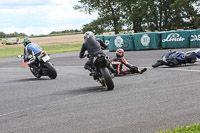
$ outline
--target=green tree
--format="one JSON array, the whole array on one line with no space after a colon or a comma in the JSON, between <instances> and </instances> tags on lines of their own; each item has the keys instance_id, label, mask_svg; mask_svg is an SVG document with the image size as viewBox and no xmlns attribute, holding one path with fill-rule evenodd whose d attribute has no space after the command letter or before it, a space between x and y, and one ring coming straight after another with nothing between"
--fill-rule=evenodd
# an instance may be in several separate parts
<instances>
[{"instance_id":1,"label":"green tree","mask_svg":"<svg viewBox=\"0 0 200 133\"><path fill-rule=\"evenodd\" d=\"M173 22L172 19L172 13L173 13L170 7L171 4L173 4L174 0L146 0L145 3L146 6L145 11L146 11L145 20L147 25L147 29L152 31L156 30L160 31L164 30L168 30L172 29Z\"/></svg>"},{"instance_id":2,"label":"green tree","mask_svg":"<svg viewBox=\"0 0 200 133\"><path fill-rule=\"evenodd\" d=\"M159 8L160 10L160 16L162 16L162 18L160 18L160 22L159 26L160 30L159 28L160 31L165 30L169 30L173 29L172 26L173 28L173 23L174 23L172 18L173 11L170 7L170 5L174 3L175 0L160 0L162 4L163 5Z\"/></svg>"},{"instance_id":3,"label":"green tree","mask_svg":"<svg viewBox=\"0 0 200 133\"><path fill-rule=\"evenodd\" d=\"M95 20L98 22L100 19L101 23L103 19L104 21L104 26L106 26L105 29L109 27L112 27L115 32L115 34L118 34L122 29L122 11L121 13L119 2L118 2L115 0L79 0L80 5L76 5L75 4L74 9L78 10L91 14L93 12L97 12L99 16L99 20Z\"/></svg>"},{"instance_id":4,"label":"green tree","mask_svg":"<svg viewBox=\"0 0 200 133\"><path fill-rule=\"evenodd\" d=\"M185 28L190 27L188 28L193 28L195 27L195 23L198 19L199 16L198 11L199 10L195 10L195 6L194 6L195 4L198 8L200 6L199 4L199 0L175 0L175 1L171 6L171 7L174 11L174 20L176 28L182 27L180 28Z\"/></svg>"},{"instance_id":5,"label":"green tree","mask_svg":"<svg viewBox=\"0 0 200 133\"><path fill-rule=\"evenodd\" d=\"M198 17L195 22L194 25L195 27L200 28L200 17Z\"/></svg>"},{"instance_id":6,"label":"green tree","mask_svg":"<svg viewBox=\"0 0 200 133\"><path fill-rule=\"evenodd\" d=\"M147 30L155 31L156 30L160 31L167 30L175 30L179 28L196 28L200 27L200 1L198 0L141 0L79 0L80 4L73 7L76 9L87 13L98 12L99 18L88 24L84 25L83 30L88 29L93 30L97 33L100 33L106 30L114 29L116 35L122 30L122 27L127 27L128 30L134 30L135 33L140 32Z\"/></svg>"},{"instance_id":7,"label":"green tree","mask_svg":"<svg viewBox=\"0 0 200 133\"><path fill-rule=\"evenodd\" d=\"M4 32L0 32L0 38L4 38L15 37L22 37L27 36L27 35L23 33L19 33L15 32L14 33L6 34Z\"/></svg>"},{"instance_id":8,"label":"green tree","mask_svg":"<svg viewBox=\"0 0 200 133\"><path fill-rule=\"evenodd\" d=\"M5 38L6 36L7 35L3 32L0 32L0 38Z\"/></svg>"},{"instance_id":9,"label":"green tree","mask_svg":"<svg viewBox=\"0 0 200 133\"><path fill-rule=\"evenodd\" d=\"M105 32L105 27L108 25L104 23L104 19L100 18L96 19L98 20L94 20L90 23L85 25L83 25L82 33L83 31L83 33L87 31L91 31L95 33L96 34L101 34Z\"/></svg>"},{"instance_id":10,"label":"green tree","mask_svg":"<svg viewBox=\"0 0 200 133\"><path fill-rule=\"evenodd\" d=\"M123 15L123 20L128 28L129 29L134 30L135 33L143 31L142 26L144 24L145 8L146 8L144 4L143 0L118 0L119 3L121 7L120 6L121 10L121 11Z\"/></svg>"}]
</instances>

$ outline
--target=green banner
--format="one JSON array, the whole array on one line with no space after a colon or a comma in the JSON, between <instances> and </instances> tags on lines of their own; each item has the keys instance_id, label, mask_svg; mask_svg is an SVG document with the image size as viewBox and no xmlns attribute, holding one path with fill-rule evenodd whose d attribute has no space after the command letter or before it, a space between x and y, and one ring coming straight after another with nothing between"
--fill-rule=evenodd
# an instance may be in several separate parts
<instances>
[{"instance_id":1,"label":"green banner","mask_svg":"<svg viewBox=\"0 0 200 133\"><path fill-rule=\"evenodd\" d=\"M121 48L125 50L134 50L133 39L133 35L131 34L118 34L120 35L115 35L110 38L109 51L114 51L118 49L119 48Z\"/></svg>"},{"instance_id":2,"label":"green banner","mask_svg":"<svg viewBox=\"0 0 200 133\"><path fill-rule=\"evenodd\" d=\"M162 48L189 48L190 44L188 43L190 43L189 39L190 35L190 31L170 31L168 32L161 32L161 42L162 42L161 44Z\"/></svg>"},{"instance_id":3,"label":"green banner","mask_svg":"<svg viewBox=\"0 0 200 133\"><path fill-rule=\"evenodd\" d=\"M95 38L100 38L104 43L104 36L102 35L98 35L100 36L95 36Z\"/></svg>"},{"instance_id":4,"label":"green banner","mask_svg":"<svg viewBox=\"0 0 200 133\"><path fill-rule=\"evenodd\" d=\"M161 46L160 33L154 32L156 33L135 33L134 36L134 40L133 38L135 47L136 50L149 49L159 49Z\"/></svg>"},{"instance_id":5,"label":"green banner","mask_svg":"<svg viewBox=\"0 0 200 133\"><path fill-rule=\"evenodd\" d=\"M96 36L95 37L95 38L99 38L100 39L104 42L105 42L104 37L103 35L98 35ZM107 49L109 49L108 46Z\"/></svg>"},{"instance_id":6,"label":"green banner","mask_svg":"<svg viewBox=\"0 0 200 133\"><path fill-rule=\"evenodd\" d=\"M191 31L190 32L190 47L192 48L196 47L200 47L200 30L193 30Z\"/></svg>"},{"instance_id":7,"label":"green banner","mask_svg":"<svg viewBox=\"0 0 200 133\"><path fill-rule=\"evenodd\" d=\"M111 49L110 48L111 44L110 46L111 38L114 36L112 35L104 35L104 43L108 46L107 49Z\"/></svg>"}]
</instances>

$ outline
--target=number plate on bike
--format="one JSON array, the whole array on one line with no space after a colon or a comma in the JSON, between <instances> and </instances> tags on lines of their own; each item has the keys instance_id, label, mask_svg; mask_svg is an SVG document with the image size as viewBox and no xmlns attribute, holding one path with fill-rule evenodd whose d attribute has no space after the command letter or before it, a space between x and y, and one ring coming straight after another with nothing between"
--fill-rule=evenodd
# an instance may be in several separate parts
<instances>
[{"instance_id":1,"label":"number plate on bike","mask_svg":"<svg viewBox=\"0 0 200 133\"><path fill-rule=\"evenodd\" d=\"M46 56L42 57L42 60L45 62L51 59L50 58L47 54Z\"/></svg>"}]
</instances>

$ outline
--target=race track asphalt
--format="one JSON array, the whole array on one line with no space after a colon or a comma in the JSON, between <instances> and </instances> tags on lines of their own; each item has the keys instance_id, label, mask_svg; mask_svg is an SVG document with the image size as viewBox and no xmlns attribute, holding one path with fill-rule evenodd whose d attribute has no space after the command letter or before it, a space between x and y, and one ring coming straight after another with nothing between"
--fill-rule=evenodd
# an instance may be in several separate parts
<instances>
[{"instance_id":1,"label":"race track asphalt","mask_svg":"<svg viewBox=\"0 0 200 133\"><path fill-rule=\"evenodd\" d=\"M56 54L51 54L52 62L55 66L58 76L55 80L50 80L47 76L37 80L31 73L28 67L22 67L22 60L15 57L0 58L0 133L98 133L153 133L157 131L176 128L178 126L189 125L200 121L200 89L199 85L200 73L200 63L198 62L193 65L189 65L171 68L167 67L151 68L151 65L165 53L167 49L163 50L155 50L129 51L125 52L126 59L131 63L140 68L148 67L148 69L145 73L113 78L115 86L114 91L107 91L89 76L89 72L84 70L83 66L87 59L80 60L78 57L79 52L71 52ZM110 57L114 57L115 52L106 52ZM182 51L187 51L192 49L178 49Z\"/></svg>"}]
</instances>

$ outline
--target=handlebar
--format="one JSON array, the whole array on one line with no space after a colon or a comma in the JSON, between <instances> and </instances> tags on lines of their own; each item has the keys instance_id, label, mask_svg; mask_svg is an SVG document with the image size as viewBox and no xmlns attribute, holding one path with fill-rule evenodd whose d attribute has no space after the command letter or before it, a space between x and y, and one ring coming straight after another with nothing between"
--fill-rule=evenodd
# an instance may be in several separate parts
<instances>
[{"instance_id":1,"label":"handlebar","mask_svg":"<svg viewBox=\"0 0 200 133\"><path fill-rule=\"evenodd\" d=\"M17 58L22 58L24 56L22 55L18 55Z\"/></svg>"},{"instance_id":2,"label":"handlebar","mask_svg":"<svg viewBox=\"0 0 200 133\"><path fill-rule=\"evenodd\" d=\"M89 56L89 54L86 54L82 57L84 58Z\"/></svg>"},{"instance_id":3,"label":"handlebar","mask_svg":"<svg viewBox=\"0 0 200 133\"><path fill-rule=\"evenodd\" d=\"M87 57L89 57L89 54L85 54L81 59Z\"/></svg>"}]
</instances>

